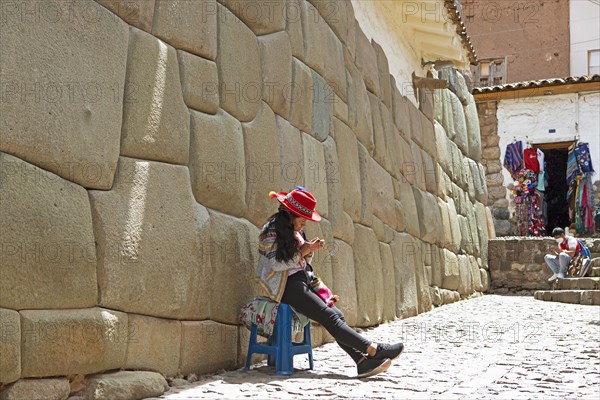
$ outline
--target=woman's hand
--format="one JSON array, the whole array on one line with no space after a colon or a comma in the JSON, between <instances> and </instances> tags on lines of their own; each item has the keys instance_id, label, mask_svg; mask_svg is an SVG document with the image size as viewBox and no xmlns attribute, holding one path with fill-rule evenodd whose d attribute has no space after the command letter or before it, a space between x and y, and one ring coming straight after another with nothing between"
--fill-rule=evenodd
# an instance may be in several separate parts
<instances>
[{"instance_id":1,"label":"woman's hand","mask_svg":"<svg viewBox=\"0 0 600 400\"><path fill-rule=\"evenodd\" d=\"M322 239L316 238L312 240L305 242L301 249L302 256L305 256L317 250L323 249L324 245L324 240Z\"/></svg>"}]
</instances>

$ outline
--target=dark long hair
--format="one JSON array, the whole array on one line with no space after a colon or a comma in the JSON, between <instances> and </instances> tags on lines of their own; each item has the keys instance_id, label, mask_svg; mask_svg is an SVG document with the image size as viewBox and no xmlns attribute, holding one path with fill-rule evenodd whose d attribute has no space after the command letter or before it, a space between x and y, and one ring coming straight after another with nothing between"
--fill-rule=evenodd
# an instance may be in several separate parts
<instances>
[{"instance_id":1,"label":"dark long hair","mask_svg":"<svg viewBox=\"0 0 600 400\"><path fill-rule=\"evenodd\" d=\"M298 243L294 236L294 232L292 223L293 219L292 215L285 207L281 205L277 213L273 214L268 220L263 229L261 236L269 231L274 230L276 234L276 241L277 248L275 257L277 261L284 262L291 260L298 249Z\"/></svg>"}]
</instances>

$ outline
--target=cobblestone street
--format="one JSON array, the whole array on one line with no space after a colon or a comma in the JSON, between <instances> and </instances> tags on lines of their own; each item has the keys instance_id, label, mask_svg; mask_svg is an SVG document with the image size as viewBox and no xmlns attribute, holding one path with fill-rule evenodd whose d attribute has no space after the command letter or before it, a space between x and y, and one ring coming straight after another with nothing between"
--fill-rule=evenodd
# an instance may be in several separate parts
<instances>
[{"instance_id":1,"label":"cobblestone street","mask_svg":"<svg viewBox=\"0 0 600 400\"><path fill-rule=\"evenodd\" d=\"M415 317L383 325L365 332L366 336L377 341L394 341L402 338L406 345L405 353L397 359L386 373L362 380L355 379L356 371L350 358L333 342L314 350L315 371L303 371L309 367L306 355L297 356L295 360L296 373L290 378L275 376L272 368L263 363L256 365L250 373L239 370L201 377L199 381L183 386L174 387L162 397L167 399L232 398L404 398L408 399L423 398L467 399L482 398L528 398L533 399L600 398L600 307L544 302L528 297L486 295L481 297L448 305Z\"/></svg>"}]
</instances>

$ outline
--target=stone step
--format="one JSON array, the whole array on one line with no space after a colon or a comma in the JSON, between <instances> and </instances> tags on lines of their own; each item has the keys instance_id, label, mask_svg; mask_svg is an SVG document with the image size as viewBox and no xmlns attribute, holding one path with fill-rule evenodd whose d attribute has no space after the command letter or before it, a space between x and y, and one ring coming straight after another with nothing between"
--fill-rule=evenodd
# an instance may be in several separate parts
<instances>
[{"instance_id":1,"label":"stone step","mask_svg":"<svg viewBox=\"0 0 600 400\"><path fill-rule=\"evenodd\" d=\"M596 290L600 289L600 277L594 277L576 278L568 277L570 278L560 279L556 280L553 286L553 290Z\"/></svg>"},{"instance_id":2,"label":"stone step","mask_svg":"<svg viewBox=\"0 0 600 400\"><path fill-rule=\"evenodd\" d=\"M576 304L589 305L595 305L600 306L600 290L550 290L546 291L536 291L534 294L534 298L538 300Z\"/></svg>"},{"instance_id":3,"label":"stone step","mask_svg":"<svg viewBox=\"0 0 600 400\"><path fill-rule=\"evenodd\" d=\"M600 277L600 267L596 267L592 268L589 276L592 277Z\"/></svg>"}]
</instances>

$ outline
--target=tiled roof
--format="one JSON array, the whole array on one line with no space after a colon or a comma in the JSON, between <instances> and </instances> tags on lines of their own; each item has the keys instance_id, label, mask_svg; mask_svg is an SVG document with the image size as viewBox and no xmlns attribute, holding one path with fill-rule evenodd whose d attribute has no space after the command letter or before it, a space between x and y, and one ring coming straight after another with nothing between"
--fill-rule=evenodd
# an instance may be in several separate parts
<instances>
[{"instance_id":1,"label":"tiled roof","mask_svg":"<svg viewBox=\"0 0 600 400\"><path fill-rule=\"evenodd\" d=\"M565 78L546 79L526 82L520 82L494 86L473 88L473 94L479 94L500 92L524 89L541 88L583 83L600 82L600 74L593 74L595 75L577 77L573 76Z\"/></svg>"},{"instance_id":2,"label":"tiled roof","mask_svg":"<svg viewBox=\"0 0 600 400\"><path fill-rule=\"evenodd\" d=\"M469 53L469 59L472 65L476 65L479 61L472 44L469 36L466 31L466 27L462 21L455 0L445 0L444 4L451 20L456 28L456 32L461 38L464 47Z\"/></svg>"}]
</instances>

